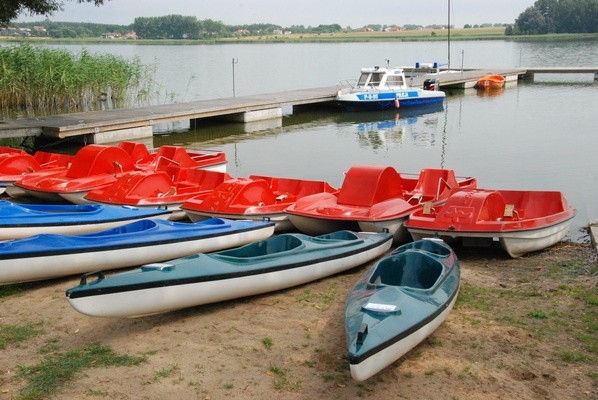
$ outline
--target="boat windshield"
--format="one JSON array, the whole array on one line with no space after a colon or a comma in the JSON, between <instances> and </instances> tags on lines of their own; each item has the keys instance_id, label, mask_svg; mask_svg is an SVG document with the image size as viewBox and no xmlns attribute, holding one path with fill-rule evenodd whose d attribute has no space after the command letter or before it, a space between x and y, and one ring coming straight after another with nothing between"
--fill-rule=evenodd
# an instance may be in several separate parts
<instances>
[{"instance_id":1,"label":"boat windshield","mask_svg":"<svg viewBox=\"0 0 598 400\"><path fill-rule=\"evenodd\" d=\"M357 85L361 87L365 85L370 74L368 73L362 73L358 81Z\"/></svg>"},{"instance_id":2,"label":"boat windshield","mask_svg":"<svg viewBox=\"0 0 598 400\"><path fill-rule=\"evenodd\" d=\"M372 73L371 76L369 83L372 86L378 86L380 83L384 74L385 73Z\"/></svg>"},{"instance_id":3,"label":"boat windshield","mask_svg":"<svg viewBox=\"0 0 598 400\"><path fill-rule=\"evenodd\" d=\"M380 83L384 74L383 72L375 72L371 73L369 72L366 72L362 73L358 81L357 86L362 87L370 86L375 87L379 86Z\"/></svg>"}]
</instances>

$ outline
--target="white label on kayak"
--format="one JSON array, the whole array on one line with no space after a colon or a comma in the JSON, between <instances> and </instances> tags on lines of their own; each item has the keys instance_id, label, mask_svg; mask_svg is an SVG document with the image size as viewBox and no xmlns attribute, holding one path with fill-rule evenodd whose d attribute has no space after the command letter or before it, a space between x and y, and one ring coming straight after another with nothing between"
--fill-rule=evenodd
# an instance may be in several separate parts
<instances>
[{"instance_id":1,"label":"white label on kayak","mask_svg":"<svg viewBox=\"0 0 598 400\"><path fill-rule=\"evenodd\" d=\"M371 303L367 303L364 307L365 309L373 311L392 312L396 311L398 307L395 305L389 304Z\"/></svg>"}]
</instances>

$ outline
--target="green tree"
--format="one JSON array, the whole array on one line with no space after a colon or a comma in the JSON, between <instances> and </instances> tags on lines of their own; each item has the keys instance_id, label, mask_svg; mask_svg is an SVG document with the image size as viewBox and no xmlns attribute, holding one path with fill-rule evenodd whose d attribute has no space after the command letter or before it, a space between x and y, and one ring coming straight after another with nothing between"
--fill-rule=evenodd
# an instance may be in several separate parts
<instances>
[{"instance_id":1,"label":"green tree","mask_svg":"<svg viewBox=\"0 0 598 400\"><path fill-rule=\"evenodd\" d=\"M594 33L598 32L598 0L537 0L532 7L530 7L520 14L516 20L514 30L524 34L565 33Z\"/></svg>"},{"instance_id":2,"label":"green tree","mask_svg":"<svg viewBox=\"0 0 598 400\"><path fill-rule=\"evenodd\" d=\"M519 29L522 34L542 34L547 32L547 25L546 18L542 14L539 8L534 6L528 8L522 13L518 17L515 22Z\"/></svg>"},{"instance_id":3,"label":"green tree","mask_svg":"<svg viewBox=\"0 0 598 400\"><path fill-rule=\"evenodd\" d=\"M33 15L48 15L61 9L63 2L58 0L4 0L0 2L0 25L6 25L12 20L17 18L21 13L25 13ZM104 0L77 0L78 3L93 3L98 6L104 3Z\"/></svg>"}]
</instances>

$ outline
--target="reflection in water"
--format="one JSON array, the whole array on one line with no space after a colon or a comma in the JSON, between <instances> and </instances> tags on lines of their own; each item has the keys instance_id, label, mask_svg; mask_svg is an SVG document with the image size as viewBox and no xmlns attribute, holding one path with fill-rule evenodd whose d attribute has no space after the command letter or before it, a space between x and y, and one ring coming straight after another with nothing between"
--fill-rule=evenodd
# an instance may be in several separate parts
<instances>
[{"instance_id":1,"label":"reflection in water","mask_svg":"<svg viewBox=\"0 0 598 400\"><path fill-rule=\"evenodd\" d=\"M411 125L415 126L418 122L425 125L437 125L437 115L433 115L443 110L443 103L401 110L390 114L385 111L349 113L344 113L343 119L347 118L346 123L350 117L351 123L356 124L358 138L360 145L372 147L373 149L388 148L401 145L405 134L409 132L416 143L428 145L432 140L430 131L420 131L413 129L407 129ZM426 116L431 114L432 118ZM389 115L393 118L388 119Z\"/></svg>"},{"instance_id":2,"label":"reflection in water","mask_svg":"<svg viewBox=\"0 0 598 400\"><path fill-rule=\"evenodd\" d=\"M505 86L500 88L485 89L483 88L477 88L477 96L480 97L494 97L503 94L505 90Z\"/></svg>"}]
</instances>

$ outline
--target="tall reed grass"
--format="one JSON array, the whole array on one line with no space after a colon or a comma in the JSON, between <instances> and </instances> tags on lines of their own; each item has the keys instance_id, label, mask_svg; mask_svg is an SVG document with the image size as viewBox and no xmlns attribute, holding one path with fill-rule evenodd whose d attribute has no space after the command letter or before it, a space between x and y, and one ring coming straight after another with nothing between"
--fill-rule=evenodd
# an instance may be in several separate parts
<instances>
[{"instance_id":1,"label":"tall reed grass","mask_svg":"<svg viewBox=\"0 0 598 400\"><path fill-rule=\"evenodd\" d=\"M0 47L0 107L4 110L28 110L28 114L40 115L50 111L75 111L101 108L97 105L109 101L114 106L122 106L130 102L140 101L149 96L153 82L151 75L152 71L149 67L142 65L138 59L129 60L109 54L92 55L85 49L78 54L62 49L54 49L28 44L22 44L16 46Z\"/></svg>"}]
</instances>

